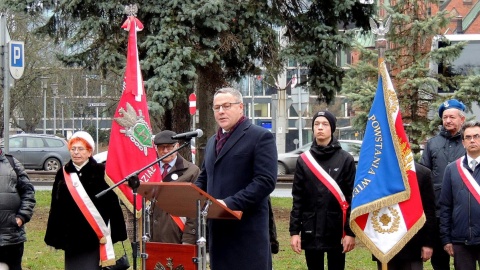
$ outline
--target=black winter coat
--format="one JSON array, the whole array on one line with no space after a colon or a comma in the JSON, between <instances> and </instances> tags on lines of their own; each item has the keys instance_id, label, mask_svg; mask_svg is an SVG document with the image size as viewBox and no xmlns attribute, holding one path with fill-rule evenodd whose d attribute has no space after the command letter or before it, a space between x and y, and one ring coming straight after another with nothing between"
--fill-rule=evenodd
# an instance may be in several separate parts
<instances>
[{"instance_id":1,"label":"black winter coat","mask_svg":"<svg viewBox=\"0 0 480 270\"><path fill-rule=\"evenodd\" d=\"M94 231L73 199L66 185L62 169L60 169L56 175L52 191L52 198L50 211L45 238L45 243L57 249L73 251L86 251L93 250L99 247L99 240ZM104 180L105 166L96 162L91 156L88 162L78 173L81 182L92 201L107 224L110 220L111 232L111 236L113 243L127 239L125 220L116 195L112 190L98 199L94 196L109 187ZM66 173L77 172L71 160L65 166Z\"/></svg>"},{"instance_id":2,"label":"black winter coat","mask_svg":"<svg viewBox=\"0 0 480 270\"><path fill-rule=\"evenodd\" d=\"M452 136L443 126L438 135L432 138L428 141L421 158L420 163L431 170L433 186L434 187L436 210L436 216L439 217L440 210L439 201L443 180L444 172L448 164L463 156L465 153L465 149L462 143L462 138L460 132Z\"/></svg>"},{"instance_id":3,"label":"black winter coat","mask_svg":"<svg viewBox=\"0 0 480 270\"><path fill-rule=\"evenodd\" d=\"M218 155L216 155L216 136L211 137L207 142L204 161L200 175L195 184L216 199L223 199L229 209L243 211L243 215L240 220L210 219L208 224L209 235L210 267L214 270L272 270L272 262L269 232L269 219L268 196L274 190L277 178L277 150L273 135L268 130L253 124L248 120L244 120L232 133Z\"/></svg>"},{"instance_id":4,"label":"black winter coat","mask_svg":"<svg viewBox=\"0 0 480 270\"><path fill-rule=\"evenodd\" d=\"M36 203L34 189L23 166L18 160L14 159L14 163L16 168L16 172L2 152L0 155L0 246L4 246L21 243L26 241L26 236L24 226L27 222L29 222L33 214L33 209ZM23 220L23 225L19 228L16 222L17 217Z\"/></svg>"},{"instance_id":5,"label":"black winter coat","mask_svg":"<svg viewBox=\"0 0 480 270\"><path fill-rule=\"evenodd\" d=\"M290 218L290 235L301 235L301 249L312 250L329 250L335 248L341 248L341 242L343 231L345 229L346 235L354 237L354 234L349 226L350 206L347 210L347 216L346 221L342 226L343 220L343 213L338 201L326 186L312 173L300 156L297 161L292 190L293 200L293 205ZM341 149L340 144L336 138L332 137L332 140L328 146L319 146L314 139L309 151L322 168L336 181L345 196L347 202L351 204L352 192L356 170L354 159L349 153Z\"/></svg>"}]
</instances>

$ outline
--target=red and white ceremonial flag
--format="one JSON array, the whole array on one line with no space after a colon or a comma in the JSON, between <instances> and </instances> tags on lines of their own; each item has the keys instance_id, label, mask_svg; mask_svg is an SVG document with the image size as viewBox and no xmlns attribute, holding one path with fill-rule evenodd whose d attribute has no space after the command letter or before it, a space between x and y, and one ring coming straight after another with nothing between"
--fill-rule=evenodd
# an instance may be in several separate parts
<instances>
[{"instance_id":1,"label":"red and white ceremonial flag","mask_svg":"<svg viewBox=\"0 0 480 270\"><path fill-rule=\"evenodd\" d=\"M385 264L392 259L421 228L425 222L425 217L419 191L412 152L404 129L398 100L385 64L382 58L379 62L379 79L376 94L368 118L365 135L360 153L355 180L351 208L350 225L355 234L380 261Z\"/></svg>"},{"instance_id":2,"label":"red and white ceremonial flag","mask_svg":"<svg viewBox=\"0 0 480 270\"><path fill-rule=\"evenodd\" d=\"M145 92L139 63L137 43L137 31L141 31L143 27L142 23L134 16L129 16L122 28L129 32L126 69L123 87L123 92L114 116L114 120L112 124L109 146L106 165L106 172L105 179L109 185L113 185L119 182L129 175L155 161L157 157L157 155L152 138L152 133ZM125 183L114 189L118 196L132 213L134 212L133 205L133 190ZM160 181L161 179L158 163L141 172L138 175L141 182L145 182ZM140 216L142 207L142 197L137 195L136 210L136 217Z\"/></svg>"}]
</instances>

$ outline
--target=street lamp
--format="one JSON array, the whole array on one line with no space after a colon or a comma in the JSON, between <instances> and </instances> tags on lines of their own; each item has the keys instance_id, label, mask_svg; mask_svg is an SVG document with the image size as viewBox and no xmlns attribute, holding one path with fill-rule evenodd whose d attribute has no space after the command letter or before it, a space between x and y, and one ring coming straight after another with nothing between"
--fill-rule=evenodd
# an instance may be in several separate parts
<instances>
[{"instance_id":1,"label":"street lamp","mask_svg":"<svg viewBox=\"0 0 480 270\"><path fill-rule=\"evenodd\" d=\"M41 77L41 88L43 92L43 133L46 134L46 92L48 81L48 77Z\"/></svg>"},{"instance_id":2,"label":"street lamp","mask_svg":"<svg viewBox=\"0 0 480 270\"><path fill-rule=\"evenodd\" d=\"M50 85L52 86L51 87L53 92L53 102L54 100L53 106L54 104L53 111L53 135L56 135L56 100L58 93L58 84L54 83Z\"/></svg>"},{"instance_id":3,"label":"street lamp","mask_svg":"<svg viewBox=\"0 0 480 270\"><path fill-rule=\"evenodd\" d=\"M84 105L82 104L79 105L80 121L80 130L83 130L83 121L84 109Z\"/></svg>"},{"instance_id":4,"label":"street lamp","mask_svg":"<svg viewBox=\"0 0 480 270\"><path fill-rule=\"evenodd\" d=\"M65 97L63 96L62 95L60 99L61 107L61 113L62 129L62 134L65 138L66 136L65 132L64 119L64 109Z\"/></svg>"},{"instance_id":5,"label":"street lamp","mask_svg":"<svg viewBox=\"0 0 480 270\"><path fill-rule=\"evenodd\" d=\"M277 146L280 153L284 153L286 148L285 142L286 140L286 133L288 132L287 119L287 99L286 88L290 82L287 84L285 72L282 72L275 81L275 84L277 88L278 97L278 101L276 127L276 131L275 131Z\"/></svg>"},{"instance_id":6,"label":"street lamp","mask_svg":"<svg viewBox=\"0 0 480 270\"><path fill-rule=\"evenodd\" d=\"M71 106L67 106L71 109L72 115L72 134L75 133L75 122L74 118L75 118L76 101L73 99L72 98L69 102L69 105Z\"/></svg>"}]
</instances>

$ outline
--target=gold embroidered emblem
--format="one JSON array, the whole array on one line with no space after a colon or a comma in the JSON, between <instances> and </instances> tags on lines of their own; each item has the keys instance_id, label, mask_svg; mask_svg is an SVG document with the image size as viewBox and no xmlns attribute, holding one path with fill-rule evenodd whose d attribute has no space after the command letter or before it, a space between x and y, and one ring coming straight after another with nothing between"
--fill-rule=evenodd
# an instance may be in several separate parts
<instances>
[{"instance_id":1,"label":"gold embroidered emblem","mask_svg":"<svg viewBox=\"0 0 480 270\"><path fill-rule=\"evenodd\" d=\"M152 132L147 122L146 122L141 110L140 109L138 115L133 106L127 102L126 104L126 108L119 108L118 112L121 117L113 118L117 123L124 128L119 132L125 134L140 150L144 152L145 156L148 154L148 148L153 148Z\"/></svg>"},{"instance_id":2,"label":"gold embroidered emblem","mask_svg":"<svg viewBox=\"0 0 480 270\"><path fill-rule=\"evenodd\" d=\"M404 171L406 172L413 169L412 166L412 164L414 164L412 151L411 150L407 142L404 141L400 143L401 151L402 149L401 154L404 161ZM398 141L400 141L400 138L397 138Z\"/></svg>"},{"instance_id":3,"label":"gold embroidered emblem","mask_svg":"<svg viewBox=\"0 0 480 270\"><path fill-rule=\"evenodd\" d=\"M381 219L379 219L383 226L387 226L391 221L391 220L390 216L389 216L385 214L384 214L379 218Z\"/></svg>"},{"instance_id":4,"label":"gold embroidered emblem","mask_svg":"<svg viewBox=\"0 0 480 270\"><path fill-rule=\"evenodd\" d=\"M387 207L389 213L383 213L379 218L380 210L377 210L373 211L371 219L372 225L375 231L383 234L384 233L393 233L399 230L400 218L398 211L392 207Z\"/></svg>"}]
</instances>

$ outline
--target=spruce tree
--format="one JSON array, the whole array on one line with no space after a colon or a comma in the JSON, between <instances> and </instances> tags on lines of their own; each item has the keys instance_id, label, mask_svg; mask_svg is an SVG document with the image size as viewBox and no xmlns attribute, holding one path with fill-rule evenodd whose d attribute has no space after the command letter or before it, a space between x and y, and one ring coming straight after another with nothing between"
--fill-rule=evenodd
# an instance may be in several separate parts
<instances>
[{"instance_id":1,"label":"spruce tree","mask_svg":"<svg viewBox=\"0 0 480 270\"><path fill-rule=\"evenodd\" d=\"M146 27L138 36L141 64L144 75L151 113L155 116L162 115L163 127L181 131L189 129L187 95L197 88L197 102L200 113L200 126L208 136L214 133L214 119L210 107L214 91L247 74L258 74L261 66L267 68L272 75L280 71L282 64L279 54L278 36L273 27L286 25L289 44L283 59L294 58L311 69L309 87L327 101L331 100L341 81L342 72L335 64L336 52L349 44L349 38L338 31L350 23L365 27L372 10L371 5L361 5L354 0L318 1L303 0L297 1L276 1L262 0L258 1L166 0L162 1L144 1L139 7L137 16ZM43 14L48 17L47 23L36 29L37 33L48 35L58 42L62 42L67 49L67 54L58 53L58 58L68 65L97 70L105 77L108 72L123 76L127 36L120 27L126 17L123 13L124 7L131 2L106 0L92 1L75 1L57 0L43 3ZM26 6L38 4L29 0L4 0L9 9L27 12ZM197 146L201 149L206 138L202 138Z\"/></svg>"},{"instance_id":2,"label":"spruce tree","mask_svg":"<svg viewBox=\"0 0 480 270\"><path fill-rule=\"evenodd\" d=\"M282 56L285 61L293 60L309 68L308 81L303 83L309 90L311 94L318 95L319 100L328 103L333 102L335 95L340 91L344 72L337 62L338 52L350 48L353 42L353 36L346 30L355 28L365 30L369 29L368 22L369 18L375 11L375 5L363 4L356 0L334 0L328 1L294 0L290 1L274 0L274 4L281 13L285 30L285 37L287 42L282 52Z\"/></svg>"},{"instance_id":3,"label":"spruce tree","mask_svg":"<svg viewBox=\"0 0 480 270\"><path fill-rule=\"evenodd\" d=\"M196 86L198 106L200 113L200 128L204 129L206 136L202 140L214 133L215 125L211 109L212 96L215 90L242 76L255 73L262 66L279 69L278 46L277 36L273 28L278 17L266 1L228 1L169 0L165 1L143 1L139 7L137 17L145 26L144 30L138 33L138 46L151 113L153 119L163 116L161 128L167 128L182 132L190 128L187 97ZM124 8L131 2L125 1L70 1L58 0L43 4L42 14L49 17L46 24L36 29L37 33L50 36L67 47L67 53L57 55L66 65L98 70L105 76L111 72L123 77L127 39L127 35L120 27L125 19ZM6 0L6 5L11 9L27 12L26 6L32 4L30 0Z\"/></svg>"}]
</instances>

